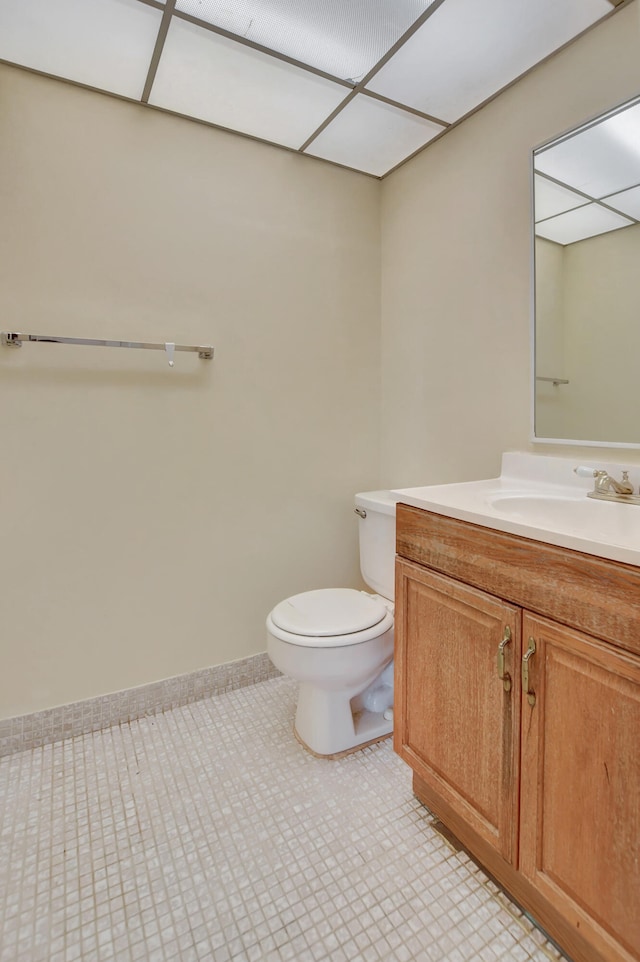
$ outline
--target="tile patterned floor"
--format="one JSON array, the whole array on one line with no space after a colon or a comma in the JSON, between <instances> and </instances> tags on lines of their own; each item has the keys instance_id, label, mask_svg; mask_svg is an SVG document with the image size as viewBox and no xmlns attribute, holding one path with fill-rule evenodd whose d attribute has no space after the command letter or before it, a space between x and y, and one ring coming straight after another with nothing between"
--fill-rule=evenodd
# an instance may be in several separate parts
<instances>
[{"instance_id":1,"label":"tile patterned floor","mask_svg":"<svg viewBox=\"0 0 640 962\"><path fill-rule=\"evenodd\" d=\"M456 853L434 829L431 817L412 796L410 772L386 741L337 761L318 760L304 751L291 734L296 688L288 679L278 678L131 723L0 759L0 962L73 962L77 960L167 962L322 962L427 962L548 962L561 956L463 853Z\"/></svg>"}]
</instances>

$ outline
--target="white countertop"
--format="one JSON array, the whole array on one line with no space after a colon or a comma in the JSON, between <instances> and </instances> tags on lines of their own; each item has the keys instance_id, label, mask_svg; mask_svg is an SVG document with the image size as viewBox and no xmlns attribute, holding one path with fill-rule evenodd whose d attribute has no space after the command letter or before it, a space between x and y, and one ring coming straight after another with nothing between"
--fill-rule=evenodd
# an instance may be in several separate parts
<instances>
[{"instance_id":1,"label":"white countertop","mask_svg":"<svg viewBox=\"0 0 640 962\"><path fill-rule=\"evenodd\" d=\"M623 467L629 467L629 476L637 493L640 477L640 468L612 462L560 458L510 451L503 455L500 478L476 481L392 490L402 503L468 522L640 567L640 505L595 500L586 496L594 485L593 479L577 477L572 470L578 463L606 470L619 481Z\"/></svg>"}]
</instances>

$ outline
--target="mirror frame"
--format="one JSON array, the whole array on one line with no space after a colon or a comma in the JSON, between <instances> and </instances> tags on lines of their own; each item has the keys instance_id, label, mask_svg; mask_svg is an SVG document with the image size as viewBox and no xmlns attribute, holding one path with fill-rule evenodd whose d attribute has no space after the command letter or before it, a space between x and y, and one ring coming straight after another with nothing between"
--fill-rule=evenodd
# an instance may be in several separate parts
<instances>
[{"instance_id":1,"label":"mirror frame","mask_svg":"<svg viewBox=\"0 0 640 962\"><path fill-rule=\"evenodd\" d=\"M568 445L588 447L640 449L640 442L630 442L540 437L536 435L536 295L535 218L535 156L538 151L583 129L593 126L600 121L634 104L640 103L640 94L635 95L552 137L537 145L531 150L529 163L530 205L530 267L531 273L530 300L530 441L535 444Z\"/></svg>"}]
</instances>

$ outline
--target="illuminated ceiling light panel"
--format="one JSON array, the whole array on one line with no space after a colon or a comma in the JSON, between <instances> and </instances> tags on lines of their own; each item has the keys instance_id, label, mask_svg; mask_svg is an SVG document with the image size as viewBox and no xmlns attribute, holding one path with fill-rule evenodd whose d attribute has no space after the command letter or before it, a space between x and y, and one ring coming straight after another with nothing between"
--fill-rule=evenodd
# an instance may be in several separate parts
<instances>
[{"instance_id":1,"label":"illuminated ceiling light panel","mask_svg":"<svg viewBox=\"0 0 640 962\"><path fill-rule=\"evenodd\" d=\"M446 122L453 122L497 92L535 64L612 10L609 0L539 0L527 3L509 0L446 0L374 77L367 87L393 100L411 106Z\"/></svg>"},{"instance_id":2,"label":"illuminated ceiling light panel","mask_svg":"<svg viewBox=\"0 0 640 962\"><path fill-rule=\"evenodd\" d=\"M584 207L562 214L537 224L535 229L536 235L563 245L570 244L594 236L630 226L633 222L604 208L597 204L589 204Z\"/></svg>"},{"instance_id":3,"label":"illuminated ceiling light panel","mask_svg":"<svg viewBox=\"0 0 640 962\"><path fill-rule=\"evenodd\" d=\"M433 0L326 0L320 3L315 0L195 0L177 0L176 9L265 47L344 80L360 81L381 58L431 4Z\"/></svg>"},{"instance_id":4,"label":"illuminated ceiling light panel","mask_svg":"<svg viewBox=\"0 0 640 962\"><path fill-rule=\"evenodd\" d=\"M284 146L297 149L342 101L348 92L344 87L175 17L171 23L148 103Z\"/></svg>"},{"instance_id":5,"label":"illuminated ceiling light panel","mask_svg":"<svg viewBox=\"0 0 640 962\"><path fill-rule=\"evenodd\" d=\"M0 58L37 70L113 93L137 99L141 98L163 12L133 0L15 0L0 3Z\"/></svg>"},{"instance_id":6,"label":"illuminated ceiling light panel","mask_svg":"<svg viewBox=\"0 0 640 962\"><path fill-rule=\"evenodd\" d=\"M572 135L552 147L538 151L535 157L535 168L596 198L600 198L636 185L638 181L638 170L640 166L640 103Z\"/></svg>"},{"instance_id":7,"label":"illuminated ceiling light panel","mask_svg":"<svg viewBox=\"0 0 640 962\"><path fill-rule=\"evenodd\" d=\"M535 184L535 217L536 221L544 219L588 204L589 200L578 194L564 187L536 174L534 178Z\"/></svg>"},{"instance_id":8,"label":"illuminated ceiling light panel","mask_svg":"<svg viewBox=\"0 0 640 962\"><path fill-rule=\"evenodd\" d=\"M445 128L364 95L358 95L346 106L309 146L307 153L378 176L382 175L429 141Z\"/></svg>"},{"instance_id":9,"label":"illuminated ceiling light panel","mask_svg":"<svg viewBox=\"0 0 640 962\"><path fill-rule=\"evenodd\" d=\"M636 186L628 190L606 197L603 201L611 207L640 221L640 186Z\"/></svg>"}]
</instances>

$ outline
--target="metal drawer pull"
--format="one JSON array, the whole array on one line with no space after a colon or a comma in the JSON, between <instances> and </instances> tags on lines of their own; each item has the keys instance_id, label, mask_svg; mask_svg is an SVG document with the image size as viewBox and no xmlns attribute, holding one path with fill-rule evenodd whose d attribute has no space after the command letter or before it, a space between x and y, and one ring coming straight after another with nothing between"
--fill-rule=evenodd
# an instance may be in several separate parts
<instances>
[{"instance_id":1,"label":"metal drawer pull","mask_svg":"<svg viewBox=\"0 0 640 962\"><path fill-rule=\"evenodd\" d=\"M509 673L505 671L505 658L504 649L511 641L511 630L507 625L504 630L504 635L498 647L497 658L497 663L498 677L503 683L504 691L509 692L512 686L511 678Z\"/></svg>"},{"instance_id":2,"label":"metal drawer pull","mask_svg":"<svg viewBox=\"0 0 640 962\"><path fill-rule=\"evenodd\" d=\"M535 692L531 691L529 687L529 661L536 651L536 645L533 637L529 637L527 650L523 656L522 661L522 682L523 692L526 694L529 705L534 706L536 702L536 697Z\"/></svg>"}]
</instances>

